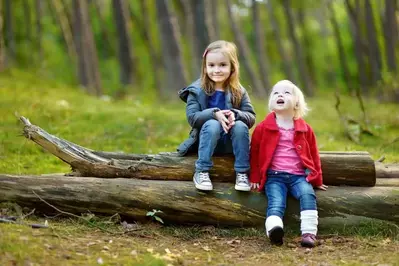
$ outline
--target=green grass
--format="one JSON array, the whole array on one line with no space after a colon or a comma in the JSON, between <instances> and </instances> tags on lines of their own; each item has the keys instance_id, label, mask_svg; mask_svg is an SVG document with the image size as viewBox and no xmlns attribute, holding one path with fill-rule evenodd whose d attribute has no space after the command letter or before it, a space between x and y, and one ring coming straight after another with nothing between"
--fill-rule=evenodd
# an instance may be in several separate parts
<instances>
[{"instance_id":1,"label":"green grass","mask_svg":"<svg viewBox=\"0 0 399 266\"><path fill-rule=\"evenodd\" d=\"M56 82L42 79L33 74L12 70L0 76L0 147L0 169L3 173L26 174L36 174L69 171L68 166L26 139L21 135L22 127L16 116L21 115L50 133L91 149L109 151L120 151L132 153L155 153L165 151L174 151L180 142L188 136L189 128L185 116L184 102L164 103L154 97L154 93L135 90L134 94L123 100L101 99L85 95L80 88L70 88ZM360 145L348 140L334 108L335 100L332 94L324 94L308 101L312 110L307 119L316 132L320 151L368 151L375 160L384 155L387 162L399 162L399 143L388 144L399 136L399 105L389 104L381 104L372 100L366 101L370 127L376 137L362 136ZM342 96L342 108L345 113L356 119L362 118L356 99ZM257 113L257 122L261 121L267 113L265 101L252 99Z\"/></svg>"},{"instance_id":2,"label":"green grass","mask_svg":"<svg viewBox=\"0 0 399 266\"><path fill-rule=\"evenodd\" d=\"M262 229L227 229L200 226L188 227L172 226L164 227L156 224L140 225L140 230L131 235L121 234L120 224L104 224L101 219L95 221L98 225L105 226L116 234L106 233L81 221L64 217L61 219L49 219L50 228L36 230L20 225L0 224L0 265L32 263L50 265L97 265L99 257L107 265L194 265L215 264L264 265L265 260L268 264L315 264L319 263L359 265L363 263L394 263L399 260L396 254L399 247L398 225L375 221L360 224L325 228L320 224L320 236L325 244L310 252L298 247L298 224L288 226L286 246L279 248L270 246ZM91 97L82 92L82 88L71 88L51 80L41 78L35 73L28 73L15 70L0 74L0 173L21 174L38 174L68 172L70 167L22 136L22 126L18 119L19 114L26 117L32 122L50 133L88 148L106 151L121 151L131 153L155 153L174 150L187 136L190 129L186 121L184 103L178 100L168 103L158 100L154 92L131 90L131 96L121 100ZM370 128L376 137L362 135L360 144L353 143L346 137L334 107L335 101L333 94L323 93L308 101L312 111L306 119L315 130L320 151L369 151L374 160L386 156L385 162L399 162L399 143L392 141L399 136L399 105L379 103L373 100L365 100ZM357 120L362 117L356 99L342 95L342 111ZM258 123L267 115L266 101L253 98ZM43 222L44 217L30 217L30 221Z\"/></svg>"}]
</instances>

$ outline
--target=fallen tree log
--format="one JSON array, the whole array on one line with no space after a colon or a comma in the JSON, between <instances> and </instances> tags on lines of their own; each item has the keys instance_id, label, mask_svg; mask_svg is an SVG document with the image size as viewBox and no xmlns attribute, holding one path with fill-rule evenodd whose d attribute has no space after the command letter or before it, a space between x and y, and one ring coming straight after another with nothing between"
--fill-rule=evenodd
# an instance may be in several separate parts
<instances>
[{"instance_id":1,"label":"fallen tree log","mask_svg":"<svg viewBox=\"0 0 399 266\"><path fill-rule=\"evenodd\" d=\"M28 119L22 117L20 118L24 125L23 133L26 137L39 145L71 166L73 176L112 178L120 177L157 180L176 180L185 181L192 180L194 169L195 156L189 156L181 157L174 153L162 153L154 155L148 155L117 153L110 152L94 151L62 139L48 133L39 127L31 124ZM368 152L321 152L321 156L324 184L332 185L374 186L376 181L376 172L374 162ZM233 182L235 179L235 174L233 168L233 156L214 157L214 167L211 173L212 181L227 182Z\"/></svg>"},{"instance_id":2,"label":"fallen tree log","mask_svg":"<svg viewBox=\"0 0 399 266\"><path fill-rule=\"evenodd\" d=\"M376 178L399 178L399 164L385 164L377 162L376 163Z\"/></svg>"},{"instance_id":3,"label":"fallen tree log","mask_svg":"<svg viewBox=\"0 0 399 266\"><path fill-rule=\"evenodd\" d=\"M183 181L160 181L119 178L109 179L71 177L58 175L34 176L20 176L0 174L0 202L14 202L22 206L33 208L46 214L55 214L54 209L36 196L33 191L43 199L61 210L77 214L90 212L109 216L118 213L123 217L139 221L145 219L148 211L154 209L164 211L159 215L166 223L183 224L203 224L225 226L263 226L266 206L266 199L264 194L255 192L247 193L234 191L234 185L227 183L214 183L214 191L207 193L197 191L191 182ZM326 191L317 191L319 218L355 216L374 218L399 223L399 187L343 187L331 187ZM298 201L289 198L286 219L297 219L299 212Z\"/></svg>"}]
</instances>

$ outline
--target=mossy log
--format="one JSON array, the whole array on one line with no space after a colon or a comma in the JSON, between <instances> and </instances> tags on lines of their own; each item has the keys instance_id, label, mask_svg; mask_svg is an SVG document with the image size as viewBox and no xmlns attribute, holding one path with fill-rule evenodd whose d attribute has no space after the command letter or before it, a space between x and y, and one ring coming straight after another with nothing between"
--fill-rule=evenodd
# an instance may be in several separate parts
<instances>
[{"instance_id":1,"label":"mossy log","mask_svg":"<svg viewBox=\"0 0 399 266\"><path fill-rule=\"evenodd\" d=\"M203 224L223 226L262 226L264 222L265 210L267 202L264 194L256 192L235 192L233 184L214 182L214 191L206 193L197 191L191 182L185 181L142 180L121 178L105 179L88 177L84 178L56 175L34 176L20 176L0 174L0 202L14 202L22 206L33 208L48 215L57 213L53 208L46 204L43 200L62 210L76 214L91 212L108 216L118 213L124 218L139 221L147 218L145 213L154 209L164 211L158 215L167 223L180 224ZM362 187L344 186L340 187L332 186L326 191L316 191L320 218L327 221L332 217L339 217L356 216L374 218L399 223L399 186L388 186ZM287 204L286 220L298 219L299 210L298 201L290 198ZM33 191L42 198L35 195Z\"/></svg>"},{"instance_id":2,"label":"mossy log","mask_svg":"<svg viewBox=\"0 0 399 266\"><path fill-rule=\"evenodd\" d=\"M172 180L187 181L192 180L192 176L194 171L195 156L189 156L181 157L174 153L169 152L152 155L131 154L99 151L94 151L62 139L48 133L39 127L31 124L28 119L22 117L20 118L24 125L23 132L26 137L39 145L71 166L73 172L69 175L76 176L110 178L119 178L117 177L144 179L159 180ZM376 170L374 162L368 152L320 152L324 182L324 184L331 185L374 186L376 181ZM212 180L219 182L232 182L235 180L233 166L233 156L214 157L214 167L211 173Z\"/></svg>"}]
</instances>

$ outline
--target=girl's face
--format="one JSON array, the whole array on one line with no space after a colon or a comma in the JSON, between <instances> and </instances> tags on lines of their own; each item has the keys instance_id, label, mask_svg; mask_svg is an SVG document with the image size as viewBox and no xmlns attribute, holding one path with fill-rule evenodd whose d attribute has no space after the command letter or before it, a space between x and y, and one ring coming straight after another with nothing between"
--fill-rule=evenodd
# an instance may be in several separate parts
<instances>
[{"instance_id":1,"label":"girl's face","mask_svg":"<svg viewBox=\"0 0 399 266\"><path fill-rule=\"evenodd\" d=\"M293 88L288 86L275 86L271 94L271 104L272 110L277 111L275 112L281 111L285 111L290 110L294 111L294 109L296 102L296 98L293 94Z\"/></svg>"},{"instance_id":2,"label":"girl's face","mask_svg":"<svg viewBox=\"0 0 399 266\"><path fill-rule=\"evenodd\" d=\"M228 79L231 73L231 64L229 58L223 53L217 50L213 51L211 51L207 53L206 58L206 71L208 76L211 80L215 82L217 87L222 86L224 82Z\"/></svg>"}]
</instances>

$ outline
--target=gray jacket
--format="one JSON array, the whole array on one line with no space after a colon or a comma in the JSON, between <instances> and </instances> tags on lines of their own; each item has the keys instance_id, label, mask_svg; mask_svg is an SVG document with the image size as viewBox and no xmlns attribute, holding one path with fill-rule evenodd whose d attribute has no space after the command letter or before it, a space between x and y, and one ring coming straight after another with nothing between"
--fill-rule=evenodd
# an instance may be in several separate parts
<instances>
[{"instance_id":1,"label":"gray jacket","mask_svg":"<svg viewBox=\"0 0 399 266\"><path fill-rule=\"evenodd\" d=\"M197 151L198 147L199 132L203 124L210 119L214 119L213 114L219 108L207 108L208 100L208 95L201 89L200 80L197 80L187 87L182 89L178 92L179 96L186 103L186 116L189 123L192 128L189 135L189 138L179 145L177 149L180 156L184 156L188 153ZM242 86L241 88L243 95L239 109L232 108L231 95L228 89L226 92L226 109L232 110L235 114L235 118L245 123L250 128L255 124L255 114L254 109L250 101L248 94Z\"/></svg>"}]
</instances>

